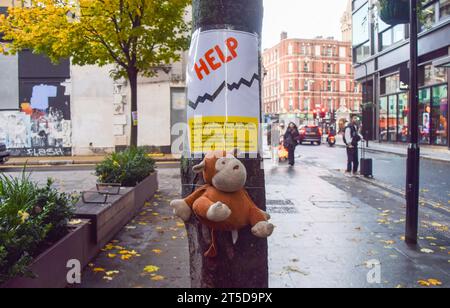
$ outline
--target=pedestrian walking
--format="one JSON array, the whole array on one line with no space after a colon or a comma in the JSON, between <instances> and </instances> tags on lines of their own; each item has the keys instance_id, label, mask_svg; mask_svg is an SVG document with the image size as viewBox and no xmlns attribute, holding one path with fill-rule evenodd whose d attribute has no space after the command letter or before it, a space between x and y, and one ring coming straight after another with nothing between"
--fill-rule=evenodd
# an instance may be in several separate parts
<instances>
[{"instance_id":1,"label":"pedestrian walking","mask_svg":"<svg viewBox=\"0 0 450 308\"><path fill-rule=\"evenodd\" d=\"M294 166L295 164L295 150L298 144L299 144L300 136L298 128L295 123L290 123L284 135L284 146L288 151L288 155L289 165Z\"/></svg>"},{"instance_id":2,"label":"pedestrian walking","mask_svg":"<svg viewBox=\"0 0 450 308\"><path fill-rule=\"evenodd\" d=\"M344 142L347 148L347 162L348 160L346 172L349 173L353 172L354 175L357 175L359 167L359 163L358 146L363 139L359 132L358 123L358 116L352 116L351 123L346 126L344 136Z\"/></svg>"}]
</instances>

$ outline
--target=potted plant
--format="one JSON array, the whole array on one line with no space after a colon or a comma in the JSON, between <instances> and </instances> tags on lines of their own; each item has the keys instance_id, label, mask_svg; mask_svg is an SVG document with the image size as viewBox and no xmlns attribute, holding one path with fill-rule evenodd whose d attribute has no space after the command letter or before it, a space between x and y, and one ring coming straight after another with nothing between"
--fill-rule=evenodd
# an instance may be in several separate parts
<instances>
[{"instance_id":1,"label":"potted plant","mask_svg":"<svg viewBox=\"0 0 450 308\"><path fill-rule=\"evenodd\" d=\"M77 222L77 226L72 227L70 221L73 216L73 206L76 201L76 197L60 193L52 187L52 181L48 180L47 185L42 188L32 181L24 172L21 177L17 178L0 175L0 284L4 287L64 287L66 283L66 263L71 259L77 259L82 263L87 261L83 258L82 240L86 240L83 234L87 234L87 224L81 221Z\"/></svg>"},{"instance_id":2,"label":"potted plant","mask_svg":"<svg viewBox=\"0 0 450 308\"><path fill-rule=\"evenodd\" d=\"M147 177L155 172L155 160L148 156L144 149L140 148L131 148L120 152L114 153L106 157L103 162L102 162L96 166L96 174L100 183L118 183L125 187L134 187L147 178Z\"/></svg>"},{"instance_id":3,"label":"potted plant","mask_svg":"<svg viewBox=\"0 0 450 308\"><path fill-rule=\"evenodd\" d=\"M100 183L118 183L124 187L134 187L135 203L135 207L138 211L144 204L144 203L154 195L158 187L157 179L157 175L155 167L156 164L154 159L149 156L143 148L130 148L120 152L114 153L110 155L101 163L96 166L96 174Z\"/></svg>"},{"instance_id":4,"label":"potted plant","mask_svg":"<svg viewBox=\"0 0 450 308\"><path fill-rule=\"evenodd\" d=\"M409 14L410 8L409 0L379 0L378 3L379 15L382 21L389 25L406 24L410 22L410 18Z\"/></svg>"}]
</instances>

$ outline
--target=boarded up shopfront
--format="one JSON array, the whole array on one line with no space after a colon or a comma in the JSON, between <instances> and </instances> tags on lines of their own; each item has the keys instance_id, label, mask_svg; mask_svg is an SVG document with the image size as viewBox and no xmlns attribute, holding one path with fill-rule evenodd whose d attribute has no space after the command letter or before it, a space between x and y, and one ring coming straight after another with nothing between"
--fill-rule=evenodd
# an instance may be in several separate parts
<instances>
[{"instance_id":1,"label":"boarded up shopfront","mask_svg":"<svg viewBox=\"0 0 450 308\"><path fill-rule=\"evenodd\" d=\"M71 125L70 92L66 83L70 76L70 62L66 60L55 66L46 58L34 55L30 52L23 52L18 55L17 67L18 78L10 80L18 90L18 99L13 105L10 101L7 106L0 106L0 142L5 143L14 156L71 156ZM11 56L8 60L14 61Z\"/></svg>"}]
</instances>

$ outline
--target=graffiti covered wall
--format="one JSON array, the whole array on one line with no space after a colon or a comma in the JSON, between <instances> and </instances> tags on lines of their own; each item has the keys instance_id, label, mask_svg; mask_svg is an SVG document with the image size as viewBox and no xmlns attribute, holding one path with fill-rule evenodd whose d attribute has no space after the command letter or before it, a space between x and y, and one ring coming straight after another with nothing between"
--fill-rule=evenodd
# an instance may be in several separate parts
<instances>
[{"instance_id":1,"label":"graffiti covered wall","mask_svg":"<svg viewBox=\"0 0 450 308\"><path fill-rule=\"evenodd\" d=\"M0 65L0 70L7 68L11 74L8 83L0 83L0 93L6 93L10 87L18 90L14 99L0 100L0 142L5 143L13 156L70 156L72 151L71 131L70 84L70 61L62 59L58 65L52 64L47 57L32 54L29 50L18 53L17 58L11 57L4 58Z\"/></svg>"},{"instance_id":2,"label":"graffiti covered wall","mask_svg":"<svg viewBox=\"0 0 450 308\"><path fill-rule=\"evenodd\" d=\"M5 143L13 156L66 156L71 155L71 130L70 107L70 96L66 95L66 90L64 84L64 80L54 80L50 81L36 80L20 81L20 95L21 101L19 105L20 110L16 111L0 111L0 142Z\"/></svg>"}]
</instances>

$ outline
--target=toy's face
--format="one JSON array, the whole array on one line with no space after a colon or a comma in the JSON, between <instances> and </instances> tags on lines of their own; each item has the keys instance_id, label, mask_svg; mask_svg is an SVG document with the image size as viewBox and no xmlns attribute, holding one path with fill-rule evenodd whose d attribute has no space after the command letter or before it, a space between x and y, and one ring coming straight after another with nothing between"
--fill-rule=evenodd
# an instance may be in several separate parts
<instances>
[{"instance_id":1,"label":"toy's face","mask_svg":"<svg viewBox=\"0 0 450 308\"><path fill-rule=\"evenodd\" d=\"M231 155L226 156L218 159L215 165L216 173L212 180L212 185L221 191L230 193L238 191L242 189L245 185L247 177L246 167L237 159Z\"/></svg>"},{"instance_id":2,"label":"toy's face","mask_svg":"<svg viewBox=\"0 0 450 308\"><path fill-rule=\"evenodd\" d=\"M245 186L247 175L246 168L234 155L225 153L224 151L210 152L201 163L193 167L193 171L196 173L203 173L204 181L221 191L230 193L239 191Z\"/></svg>"}]
</instances>

